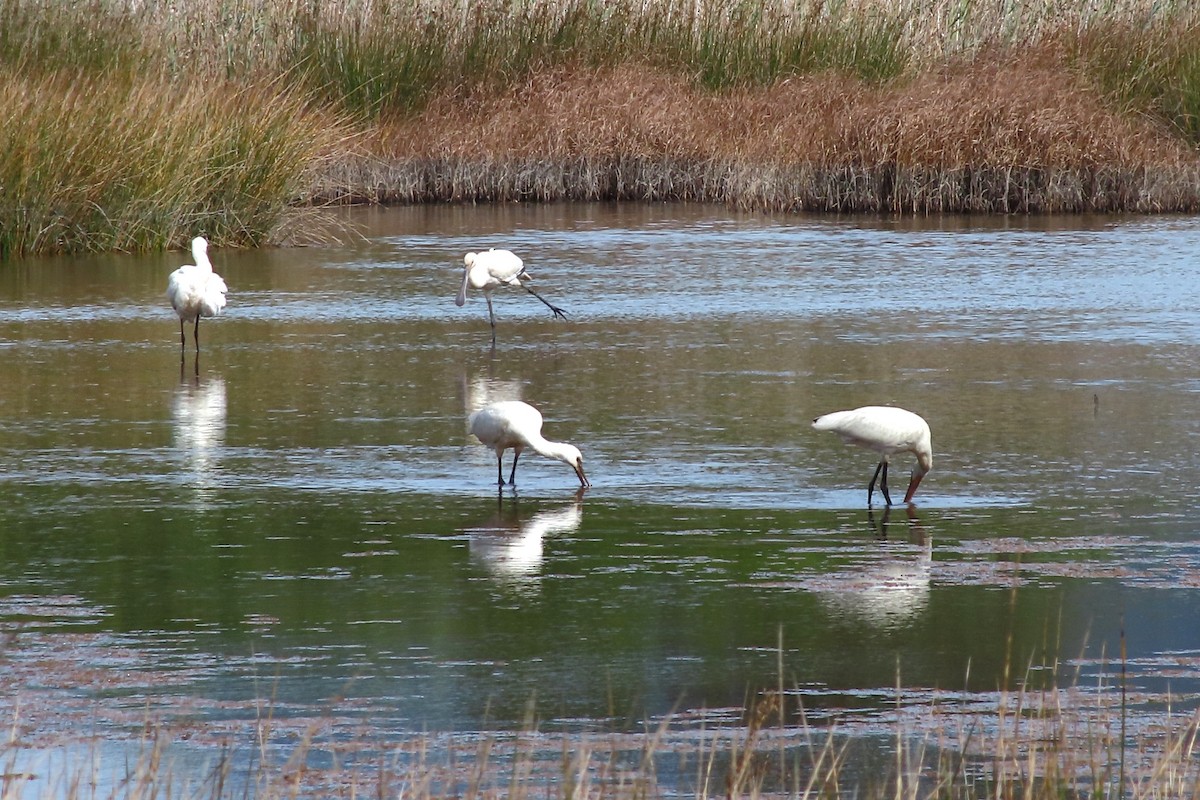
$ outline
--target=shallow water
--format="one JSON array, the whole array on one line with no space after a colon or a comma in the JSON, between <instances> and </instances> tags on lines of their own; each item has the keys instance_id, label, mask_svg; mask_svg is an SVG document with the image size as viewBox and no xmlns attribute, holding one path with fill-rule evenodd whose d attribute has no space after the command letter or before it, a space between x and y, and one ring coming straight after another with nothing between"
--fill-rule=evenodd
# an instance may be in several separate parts
<instances>
[{"instance_id":1,"label":"shallow water","mask_svg":"<svg viewBox=\"0 0 1200 800\"><path fill-rule=\"evenodd\" d=\"M782 684L812 719L862 717L897 706L897 684L920 706L931 692L991 692L1027 667L1063 661L1086 682L1108 674L1123 643L1137 702L1189 710L1200 687L1200 540L1196 523L1200 340L1197 218L958 218L908 221L742 215L707 206L416 207L346 213L363 234L326 248L210 252L231 290L226 317L201 323L202 356L180 362L177 322L162 294L180 254L33 260L0 265L0 610L11 667L0 706L21 703L31 737L70 732L84 718L103 735L138 729L147 712L236 727L269 705L281 719L327 719L342 738L520 729L533 714L542 730L635 730L663 716L735 723L748 696ZM873 457L809 428L816 414L864 404L898 404L924 414L933 429L935 462L911 509L866 509ZM542 408L548 435L580 446L594 487L580 494L570 469L531 454L522 460L517 490L496 494L494 457L466 434L465 415L493 398L522 398ZM455 307L463 252L502 245L521 253L539 291L569 312L565 323L519 289L496 294L497 345L490 348L486 305L477 293ZM894 497L903 494L909 463L893 468Z\"/></svg>"}]
</instances>

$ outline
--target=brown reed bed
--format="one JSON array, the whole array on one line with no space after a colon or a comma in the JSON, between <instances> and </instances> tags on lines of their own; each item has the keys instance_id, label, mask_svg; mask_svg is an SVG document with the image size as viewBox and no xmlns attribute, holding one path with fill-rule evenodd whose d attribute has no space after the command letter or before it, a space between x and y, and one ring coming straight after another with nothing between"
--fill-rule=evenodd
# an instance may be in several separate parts
<instances>
[{"instance_id":1,"label":"brown reed bed","mask_svg":"<svg viewBox=\"0 0 1200 800\"><path fill-rule=\"evenodd\" d=\"M1194 211L1200 208L1200 10L1184 0L837 0L551 0L462 2L446 0L346 0L192 0L187 2L0 0L0 85L14 132L0 142L0 257L36 252L181 246L206 218L220 244L251 244L287 238L287 219L297 207L330 202L416 202L586 199L714 201L746 209L895 213L983 212ZM189 171L161 168L190 162L205 173L200 186ZM212 132L207 142L179 133L190 128ZM247 111L268 116L239 127ZM134 84L144 105L127 105Z\"/></svg>"},{"instance_id":2,"label":"brown reed bed","mask_svg":"<svg viewBox=\"0 0 1200 800\"><path fill-rule=\"evenodd\" d=\"M1046 57L1011 60L998 53L881 86L835 73L797 77L766 86L709 92L676 75L632 65L601 69L570 67L538 73L508 92L465 98L456 93L435 97L419 115L378 126L362 152L332 161L314 192L320 200L388 203L579 200L704 201L762 210L913 213L974 212L1194 211L1200 207L1200 163L1195 152L1162 122L1118 111L1059 62Z\"/></svg>"}]
</instances>

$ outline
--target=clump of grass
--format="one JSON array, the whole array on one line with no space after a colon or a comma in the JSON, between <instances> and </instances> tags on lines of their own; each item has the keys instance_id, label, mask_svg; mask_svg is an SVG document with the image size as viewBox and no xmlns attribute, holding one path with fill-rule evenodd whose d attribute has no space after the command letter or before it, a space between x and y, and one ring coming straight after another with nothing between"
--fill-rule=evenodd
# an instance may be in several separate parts
<instances>
[{"instance_id":1,"label":"clump of grass","mask_svg":"<svg viewBox=\"0 0 1200 800\"><path fill-rule=\"evenodd\" d=\"M31 253L159 249L180 243L201 231L216 241L259 245L279 229L289 204L304 198L315 163L336 143L340 128L331 115L317 113L301 98L274 85L213 85L173 81L160 77L132 78L107 73L33 76L6 70L0 73L0 108L4 108L0 141L0 258Z\"/></svg>"},{"instance_id":2,"label":"clump of grass","mask_svg":"<svg viewBox=\"0 0 1200 800\"><path fill-rule=\"evenodd\" d=\"M1179 15L1164 19L1107 21L1090 25L1062 46L1071 54L1077 69L1099 88L1113 97L1130 113L1149 113L1171 124L1185 140L1200 146L1200 17Z\"/></svg>"}]
</instances>

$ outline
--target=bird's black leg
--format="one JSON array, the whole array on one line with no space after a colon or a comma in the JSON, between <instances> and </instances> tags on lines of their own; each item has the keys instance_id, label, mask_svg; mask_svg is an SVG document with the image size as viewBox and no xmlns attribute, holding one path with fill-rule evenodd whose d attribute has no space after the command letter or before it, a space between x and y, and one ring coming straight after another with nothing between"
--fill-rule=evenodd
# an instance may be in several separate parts
<instances>
[{"instance_id":1,"label":"bird's black leg","mask_svg":"<svg viewBox=\"0 0 1200 800\"><path fill-rule=\"evenodd\" d=\"M522 284L524 289L538 299L549 308L551 309L555 318L559 318L566 319L566 314L564 310L552 304L531 288Z\"/></svg>"},{"instance_id":2,"label":"bird's black leg","mask_svg":"<svg viewBox=\"0 0 1200 800\"><path fill-rule=\"evenodd\" d=\"M198 331L200 319L201 318L199 313L197 313L194 329L194 340L196 352L199 353L199 344Z\"/></svg>"},{"instance_id":3,"label":"bird's black leg","mask_svg":"<svg viewBox=\"0 0 1200 800\"><path fill-rule=\"evenodd\" d=\"M181 351L185 350L186 344L184 328L184 321L182 317L180 319L180 331Z\"/></svg>"},{"instance_id":4,"label":"bird's black leg","mask_svg":"<svg viewBox=\"0 0 1200 800\"><path fill-rule=\"evenodd\" d=\"M498 452L497 457L498 479L498 485L502 488L505 484L503 475L502 460L502 454Z\"/></svg>"},{"instance_id":5,"label":"bird's black leg","mask_svg":"<svg viewBox=\"0 0 1200 800\"><path fill-rule=\"evenodd\" d=\"M489 313L490 327L491 325L492 344L494 345L496 341L496 326L493 307L490 295L485 293L485 299L487 302Z\"/></svg>"},{"instance_id":6,"label":"bird's black leg","mask_svg":"<svg viewBox=\"0 0 1200 800\"><path fill-rule=\"evenodd\" d=\"M881 461L878 465L869 484L868 491L868 506L871 506L874 489L881 472L886 469L884 461ZM885 484L886 482L886 472L885 475Z\"/></svg>"},{"instance_id":7,"label":"bird's black leg","mask_svg":"<svg viewBox=\"0 0 1200 800\"><path fill-rule=\"evenodd\" d=\"M882 461L882 473L881 488L887 504L890 507L892 503L888 489L887 483L888 467L888 461Z\"/></svg>"},{"instance_id":8,"label":"bird's black leg","mask_svg":"<svg viewBox=\"0 0 1200 800\"><path fill-rule=\"evenodd\" d=\"M515 474L518 460L521 453L521 448L514 448L514 457L512 467L510 474L509 483L515 487Z\"/></svg>"}]
</instances>

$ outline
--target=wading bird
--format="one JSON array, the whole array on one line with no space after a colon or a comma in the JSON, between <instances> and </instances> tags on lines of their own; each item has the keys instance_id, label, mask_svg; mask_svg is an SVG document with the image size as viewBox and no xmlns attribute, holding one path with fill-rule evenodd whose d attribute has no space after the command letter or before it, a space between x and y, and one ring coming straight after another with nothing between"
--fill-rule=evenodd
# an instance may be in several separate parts
<instances>
[{"instance_id":1,"label":"wading bird","mask_svg":"<svg viewBox=\"0 0 1200 800\"><path fill-rule=\"evenodd\" d=\"M584 473L582 455L574 445L549 441L541 435L543 419L539 411L525 402L512 400L495 402L473 413L469 418L470 432L485 445L491 447L496 453L499 486L505 485L502 466L503 451L513 448L514 454L509 483L515 486L515 473L519 457L527 447L544 456L562 461L573 468L583 487L591 486Z\"/></svg>"},{"instance_id":2,"label":"wading bird","mask_svg":"<svg viewBox=\"0 0 1200 800\"><path fill-rule=\"evenodd\" d=\"M227 284L213 269L207 254L207 240L201 236L192 240L191 246L195 264L183 265L171 273L168 284L167 295L180 320L181 352L185 347L184 322L194 319L194 340L196 352L199 352L198 330L200 318L219 315L226 304Z\"/></svg>"},{"instance_id":3,"label":"wading bird","mask_svg":"<svg viewBox=\"0 0 1200 800\"><path fill-rule=\"evenodd\" d=\"M836 432L845 442L880 452L881 458L868 487L868 505L871 504L875 483L882 473L881 488L887 504L892 505L887 484L888 463L891 455L911 451L917 459L904 500L909 504L923 478L932 468L931 436L929 427L925 420L916 414L896 407L868 406L850 410L833 412L814 418L813 429Z\"/></svg>"},{"instance_id":4,"label":"wading bird","mask_svg":"<svg viewBox=\"0 0 1200 800\"><path fill-rule=\"evenodd\" d=\"M493 345L496 339L494 310L492 305L491 292L500 286L520 286L550 308L556 318L566 319L566 314L562 309L550 303L535 291L521 282L532 280L531 276L524 270L522 260L509 250L499 249L491 249L481 252L470 252L465 255L463 280L455 300L456 305L461 307L465 304L468 285L483 292L488 305Z\"/></svg>"}]
</instances>

